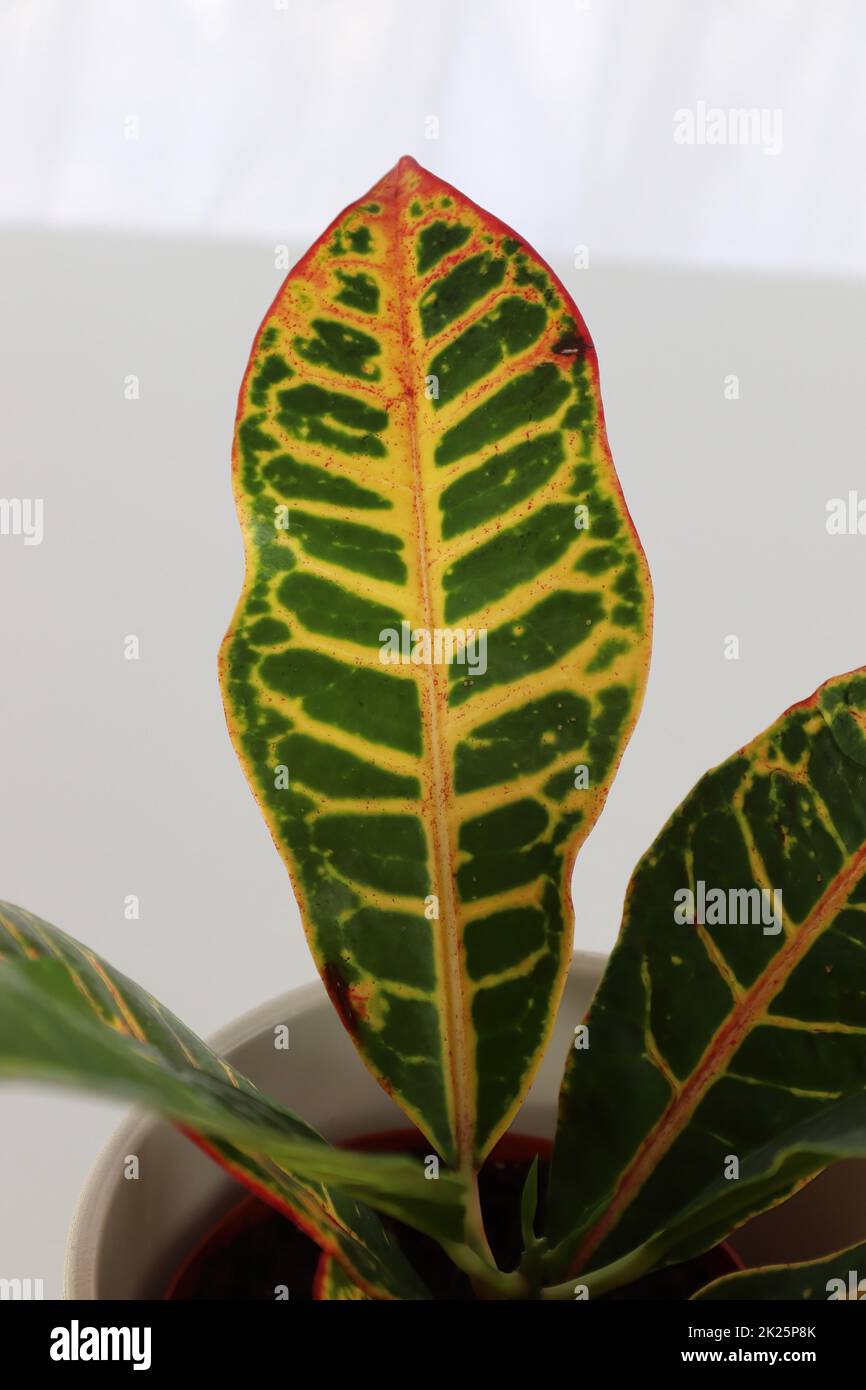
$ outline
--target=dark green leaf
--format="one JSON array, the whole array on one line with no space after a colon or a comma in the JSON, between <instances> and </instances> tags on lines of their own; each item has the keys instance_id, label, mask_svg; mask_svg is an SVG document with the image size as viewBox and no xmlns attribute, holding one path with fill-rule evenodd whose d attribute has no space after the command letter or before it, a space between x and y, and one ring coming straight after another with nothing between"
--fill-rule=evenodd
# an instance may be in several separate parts
<instances>
[{"instance_id":1,"label":"dark green leaf","mask_svg":"<svg viewBox=\"0 0 866 1390\"><path fill-rule=\"evenodd\" d=\"M866 1079L866 675L859 671L831 680L695 786L640 862L629 886L621 935L588 1017L589 1048L571 1053L563 1083L549 1207L549 1235L560 1247L549 1268L595 1269L643 1245L698 1201L705 1212L708 1186L718 1202L701 1238L706 1244L781 1197L837 1155L851 1139L841 1102L861 1103ZM700 891L721 890L727 923L708 910L703 924L690 925L674 918L682 890ZM798 1142L785 1158L780 1157L790 1136L822 1135L816 1146Z\"/></svg>"}]
</instances>

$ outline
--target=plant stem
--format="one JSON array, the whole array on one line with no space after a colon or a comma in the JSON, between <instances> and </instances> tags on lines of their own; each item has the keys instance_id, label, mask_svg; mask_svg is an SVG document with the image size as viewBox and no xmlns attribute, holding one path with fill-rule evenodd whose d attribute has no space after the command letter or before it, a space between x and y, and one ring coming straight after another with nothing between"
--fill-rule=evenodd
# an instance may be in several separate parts
<instances>
[{"instance_id":1,"label":"plant stem","mask_svg":"<svg viewBox=\"0 0 866 1390\"><path fill-rule=\"evenodd\" d=\"M487 1237L480 1200L477 1172L473 1169L467 1172L466 1244L443 1246L454 1263L468 1275L477 1297L484 1300L497 1299L521 1299L527 1296L527 1283L521 1273L505 1273L498 1268Z\"/></svg>"},{"instance_id":2,"label":"plant stem","mask_svg":"<svg viewBox=\"0 0 866 1390\"><path fill-rule=\"evenodd\" d=\"M468 1245L480 1255L484 1261L490 1264L493 1268L497 1267L486 1232L481 1205L477 1171L471 1169L467 1174L468 1195L467 1200L466 1232Z\"/></svg>"},{"instance_id":3,"label":"plant stem","mask_svg":"<svg viewBox=\"0 0 866 1390\"><path fill-rule=\"evenodd\" d=\"M540 1296L543 1300L563 1300L574 1299L576 1287L584 1287L589 1298L600 1296L625 1284L633 1282L653 1268L656 1261L649 1246L644 1245L606 1266L588 1273L576 1275L564 1283L542 1289Z\"/></svg>"},{"instance_id":4,"label":"plant stem","mask_svg":"<svg viewBox=\"0 0 866 1390\"><path fill-rule=\"evenodd\" d=\"M442 1247L455 1265L468 1275L478 1296L486 1300L521 1300L529 1297L529 1287L523 1275L518 1272L507 1273L499 1270L495 1263L489 1262L469 1246L442 1242Z\"/></svg>"}]
</instances>

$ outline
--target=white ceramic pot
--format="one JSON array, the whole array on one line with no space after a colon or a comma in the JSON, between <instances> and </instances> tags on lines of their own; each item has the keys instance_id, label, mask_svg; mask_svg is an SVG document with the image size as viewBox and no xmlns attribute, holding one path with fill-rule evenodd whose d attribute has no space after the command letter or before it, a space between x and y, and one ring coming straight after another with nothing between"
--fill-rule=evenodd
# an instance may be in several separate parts
<instances>
[{"instance_id":1,"label":"white ceramic pot","mask_svg":"<svg viewBox=\"0 0 866 1390\"><path fill-rule=\"evenodd\" d=\"M119 1128L100 1156L79 1200L67 1244L64 1291L68 1299L159 1299L178 1265L209 1227L244 1195L242 1189L166 1122L134 1115ZM407 1125L405 1117L365 1070L320 983L316 982L267 1003L220 1031L211 1044L266 1092L282 1100L332 1141ZM789 1259L806 1259L866 1237L866 1162L839 1165L784 1206L750 1224L731 1242L750 1265ZM603 970L605 957L583 953L575 956L552 1040L513 1129L517 1132L552 1138L558 1089L564 1060ZM274 1048L274 1029L281 1024L289 1025L289 1050ZM138 1158L138 1178L124 1177L130 1155Z\"/></svg>"}]
</instances>

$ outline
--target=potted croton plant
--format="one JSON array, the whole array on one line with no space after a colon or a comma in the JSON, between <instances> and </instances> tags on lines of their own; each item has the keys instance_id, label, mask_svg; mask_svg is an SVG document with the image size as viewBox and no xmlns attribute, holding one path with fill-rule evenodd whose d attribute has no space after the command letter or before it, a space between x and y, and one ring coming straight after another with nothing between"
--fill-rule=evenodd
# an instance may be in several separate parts
<instances>
[{"instance_id":1,"label":"potted croton plant","mask_svg":"<svg viewBox=\"0 0 866 1390\"><path fill-rule=\"evenodd\" d=\"M22 909L6 904L0 916L0 1070L117 1093L160 1113L254 1194L181 1260L169 1287L175 1296L196 1296L241 1248L265 1270L265 1292L331 1299L822 1298L858 1264L860 1247L772 1269L742 1270L724 1239L838 1160L866 1155L866 671L833 678L697 783L640 861L629 884L620 936L585 1018L566 1017L567 1057L555 1116L551 1086L527 1133L517 1116L550 1038L572 956L571 874L576 852L595 824L640 707L649 662L651 593L646 563L615 475L604 431L596 355L582 318L563 284L516 232L406 158L339 216L288 276L258 332L239 397L233 471L246 551L246 583L221 653L220 674L231 737L289 874L327 995L365 1065L406 1117L402 1132L334 1146L290 1107L300 1097L349 1104L332 1029L270 1095L92 951ZM286 1006L303 1045L321 1024L321 1005ZM173 1167L166 1163L151 1210L172 1208ZM283 1006L258 1029L270 1049Z\"/></svg>"}]
</instances>

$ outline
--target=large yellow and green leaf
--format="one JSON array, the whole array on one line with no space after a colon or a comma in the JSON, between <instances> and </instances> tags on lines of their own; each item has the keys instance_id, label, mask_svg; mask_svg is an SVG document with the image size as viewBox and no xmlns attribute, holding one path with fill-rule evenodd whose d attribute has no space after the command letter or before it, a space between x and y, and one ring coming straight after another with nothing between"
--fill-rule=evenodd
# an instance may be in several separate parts
<instances>
[{"instance_id":1,"label":"large yellow and green leaf","mask_svg":"<svg viewBox=\"0 0 866 1390\"><path fill-rule=\"evenodd\" d=\"M288 276L257 335L239 401L234 460L236 494L246 553L246 583L222 651L221 676L230 729L244 768L291 876L312 950L329 992L367 1065L450 1163L479 1163L520 1105L551 1028L571 950L570 878L575 852L597 818L640 705L649 657L650 593L645 563L616 479L605 435L594 348L574 303L552 271L513 230L407 158L339 216ZM447 661L448 644L468 637L470 662ZM410 660L386 661L394 633Z\"/></svg>"},{"instance_id":2,"label":"large yellow and green leaf","mask_svg":"<svg viewBox=\"0 0 866 1390\"><path fill-rule=\"evenodd\" d=\"M620 937L588 1016L588 1048L572 1051L563 1082L549 1203L550 1271L606 1269L638 1250L637 1264L685 1259L714 1243L750 1216L784 1198L832 1160L866 1152L866 669L832 679L696 785L640 862L629 885ZM693 923L682 921L685 889L699 902L702 882L705 909Z\"/></svg>"}]
</instances>

